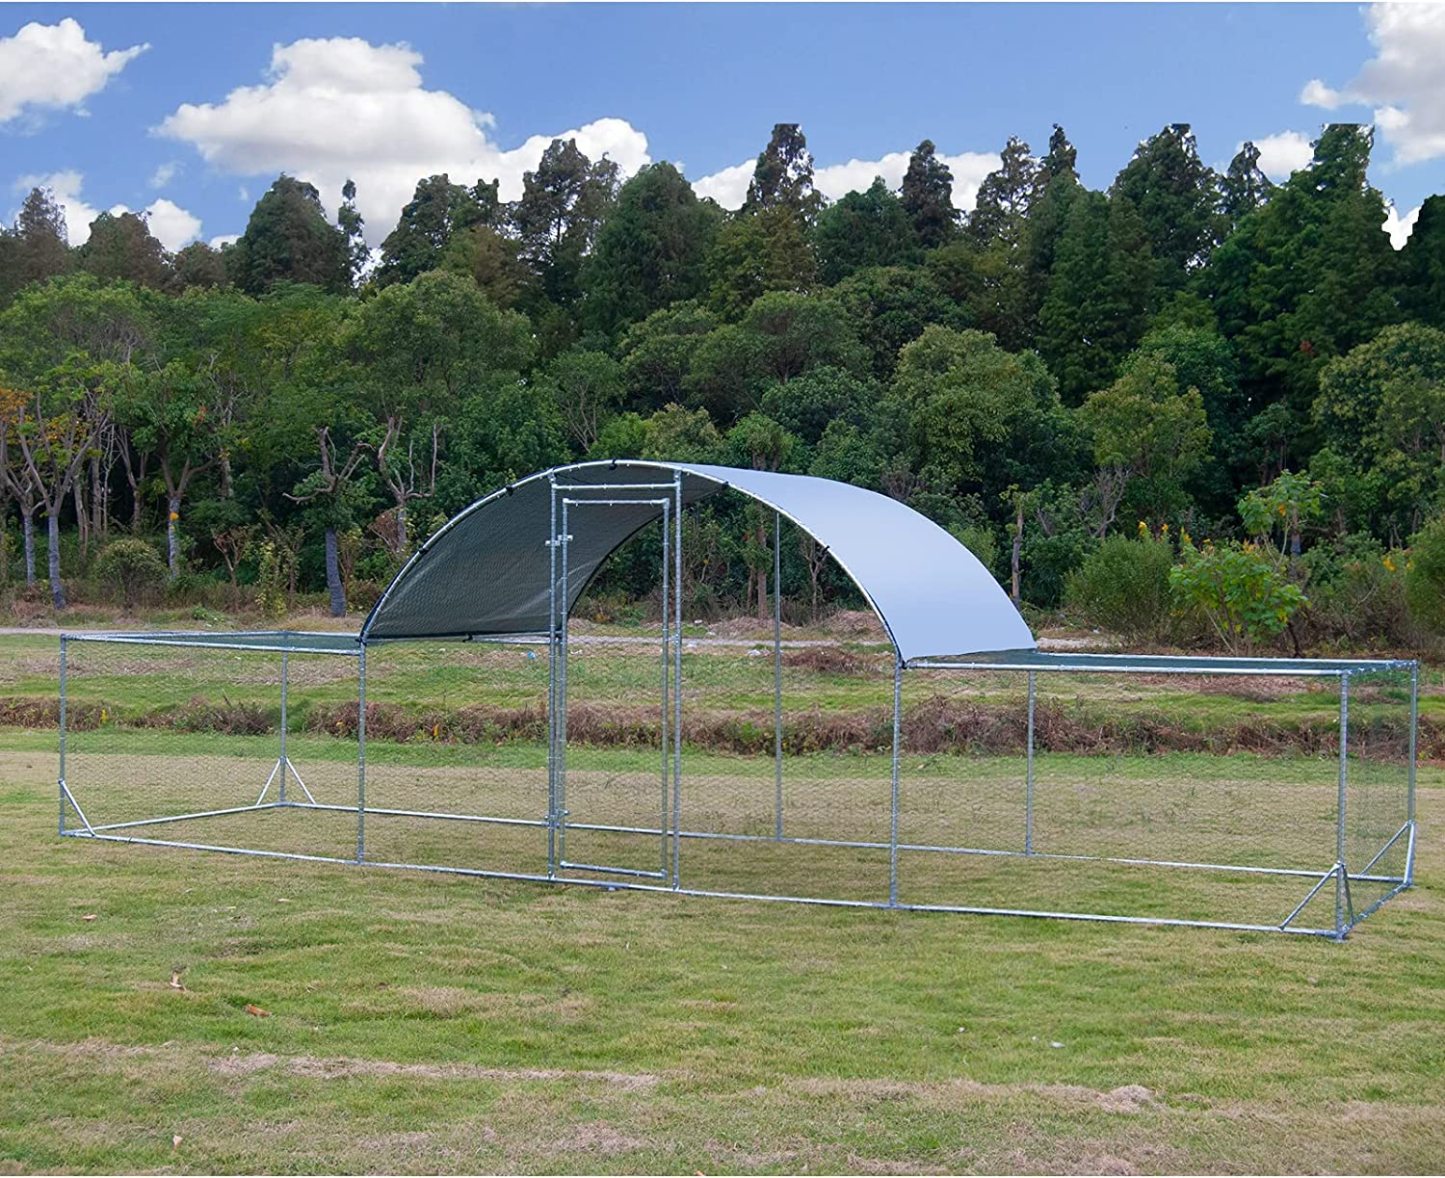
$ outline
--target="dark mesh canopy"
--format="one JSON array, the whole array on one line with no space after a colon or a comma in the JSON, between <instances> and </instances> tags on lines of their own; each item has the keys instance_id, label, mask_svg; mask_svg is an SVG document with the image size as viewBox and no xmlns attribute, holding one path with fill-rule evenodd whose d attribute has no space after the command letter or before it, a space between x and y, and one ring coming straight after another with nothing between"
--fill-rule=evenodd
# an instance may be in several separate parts
<instances>
[{"instance_id":1,"label":"dark mesh canopy","mask_svg":"<svg viewBox=\"0 0 1445 1178\"><path fill-rule=\"evenodd\" d=\"M875 492L827 479L703 465L631 461L577 464L532 476L471 505L435 534L400 572L372 612L362 632L363 640L464 636L483 637L546 633L549 623L550 536L561 527L560 500L609 499L606 510L579 504L568 508L568 611L603 561L646 524L661 517L679 476L685 506L729 488L775 509L818 541L850 576L879 615L901 659L1035 648L1031 632L990 572L948 532L900 502ZM606 487L603 491L552 492L553 486Z\"/></svg>"}]
</instances>

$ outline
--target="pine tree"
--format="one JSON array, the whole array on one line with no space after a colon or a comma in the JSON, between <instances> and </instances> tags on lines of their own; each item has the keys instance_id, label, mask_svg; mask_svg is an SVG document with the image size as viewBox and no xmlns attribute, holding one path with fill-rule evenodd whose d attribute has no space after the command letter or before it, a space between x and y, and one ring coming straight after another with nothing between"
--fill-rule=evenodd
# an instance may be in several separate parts
<instances>
[{"instance_id":1,"label":"pine tree","mask_svg":"<svg viewBox=\"0 0 1445 1178\"><path fill-rule=\"evenodd\" d=\"M1000 155L1000 166L986 177L980 187L975 207L968 219L969 237L980 246L986 246L998 239L1011 249L1021 244L1029 210L1039 190L1043 166L1032 157L1028 143L1011 136Z\"/></svg>"},{"instance_id":2,"label":"pine tree","mask_svg":"<svg viewBox=\"0 0 1445 1178\"><path fill-rule=\"evenodd\" d=\"M781 123L774 126L768 145L758 157L742 211L748 213L770 208L787 207L810 224L822 206L823 198L813 187L814 172L813 161L800 125Z\"/></svg>"},{"instance_id":3,"label":"pine tree","mask_svg":"<svg viewBox=\"0 0 1445 1178\"><path fill-rule=\"evenodd\" d=\"M275 181L254 208L243 235L227 253L228 268L236 285L251 295L263 295L279 282L310 283L334 294L350 290L350 269L347 240L343 232L328 221L315 186L284 174Z\"/></svg>"},{"instance_id":4,"label":"pine tree","mask_svg":"<svg viewBox=\"0 0 1445 1178\"><path fill-rule=\"evenodd\" d=\"M40 281L69 270L71 265L64 211L49 189L31 188L20 208L14 228L14 235L18 242L17 265L21 285L34 281Z\"/></svg>"},{"instance_id":5,"label":"pine tree","mask_svg":"<svg viewBox=\"0 0 1445 1178\"><path fill-rule=\"evenodd\" d=\"M1196 142L1188 123L1169 125L1142 143L1114 182L1111 193L1128 199L1142 219L1156 265L1155 286L1162 295L1182 287L1188 275L1202 265L1212 251L1218 235L1216 212L1219 201L1217 176L1199 157Z\"/></svg>"},{"instance_id":6,"label":"pine tree","mask_svg":"<svg viewBox=\"0 0 1445 1178\"><path fill-rule=\"evenodd\" d=\"M1078 181L1076 165L1077 151L1069 140L1062 126L1055 122L1049 139L1048 150L1041 163L1041 182L1046 184L1057 177L1067 175Z\"/></svg>"},{"instance_id":7,"label":"pine tree","mask_svg":"<svg viewBox=\"0 0 1445 1178\"><path fill-rule=\"evenodd\" d=\"M605 158L593 163L577 146L575 140L553 140L543 154L536 169L523 174L523 196L509 208L510 220L521 244L521 254L539 278L544 293L557 306L570 307L581 295L579 277L583 261L591 249L604 219L616 199L619 183L618 165Z\"/></svg>"},{"instance_id":8,"label":"pine tree","mask_svg":"<svg viewBox=\"0 0 1445 1178\"><path fill-rule=\"evenodd\" d=\"M1408 314L1419 321L1438 327L1445 327L1445 196L1433 195L1424 200L1410 236L1399 256L1401 301Z\"/></svg>"},{"instance_id":9,"label":"pine tree","mask_svg":"<svg viewBox=\"0 0 1445 1178\"><path fill-rule=\"evenodd\" d=\"M1234 157L1220 185L1221 193L1220 207L1231 229L1243 217L1264 205L1275 187L1259 167L1260 150L1252 141L1246 141Z\"/></svg>"},{"instance_id":10,"label":"pine tree","mask_svg":"<svg viewBox=\"0 0 1445 1178\"><path fill-rule=\"evenodd\" d=\"M925 138L910 156L900 192L901 203L910 220L920 243L924 249L935 249L950 240L956 231L959 215L952 202L953 175L947 165L937 158L935 144Z\"/></svg>"}]
</instances>

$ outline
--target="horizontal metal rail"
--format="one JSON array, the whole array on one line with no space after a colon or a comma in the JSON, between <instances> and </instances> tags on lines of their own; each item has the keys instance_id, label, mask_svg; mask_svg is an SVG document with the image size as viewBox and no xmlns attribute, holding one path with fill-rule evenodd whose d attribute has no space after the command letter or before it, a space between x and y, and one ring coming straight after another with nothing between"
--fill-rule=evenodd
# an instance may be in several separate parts
<instances>
[{"instance_id":1,"label":"horizontal metal rail","mask_svg":"<svg viewBox=\"0 0 1445 1178\"><path fill-rule=\"evenodd\" d=\"M991 849L939 844L899 843L899 852L909 852L1090 863L1107 863L1129 866L1191 869L1285 877L1318 878L1321 871L1315 869L1038 852ZM889 842L784 836L781 840L772 835L685 830L678 832L680 838L707 841L749 842L884 851L890 850ZM366 816L391 816L546 829L547 819L532 819L366 806ZM97 830L129 828L210 816L269 809L316 810L356 814L356 805L286 802L148 819L93 828ZM569 822L569 829L655 838L674 832L651 827ZM1400 884L1404 877L1368 874L1364 871L1350 876L1357 881ZM579 869L585 865L565 864Z\"/></svg>"},{"instance_id":2,"label":"horizontal metal rail","mask_svg":"<svg viewBox=\"0 0 1445 1178\"><path fill-rule=\"evenodd\" d=\"M774 894L730 892L613 880L604 880L507 871L372 860L361 862L350 858L222 846L109 834L90 834L74 830L66 836L135 844L314 862L345 864L360 868L412 870L477 877L559 884L566 886L639 891L662 894L892 911L938 912L1043 918L1149 926L1184 927L1315 936L1338 940L1341 936L1333 929L1297 928L1268 924L977 906L899 903L894 906L885 901L835 899Z\"/></svg>"}]
</instances>

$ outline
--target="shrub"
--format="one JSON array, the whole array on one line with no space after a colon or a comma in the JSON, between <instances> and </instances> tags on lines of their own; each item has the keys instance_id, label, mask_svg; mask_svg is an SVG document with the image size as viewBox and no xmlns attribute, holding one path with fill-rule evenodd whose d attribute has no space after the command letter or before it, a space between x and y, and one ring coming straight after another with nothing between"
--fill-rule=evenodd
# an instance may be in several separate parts
<instances>
[{"instance_id":1,"label":"shrub","mask_svg":"<svg viewBox=\"0 0 1445 1178\"><path fill-rule=\"evenodd\" d=\"M1414 648L1420 640L1419 628L1407 604L1405 582L1406 556L1398 551L1387 552L1369 536L1350 535L1331 545L1318 544L1305 555L1302 562L1308 573L1309 605L1303 616L1312 642L1341 642L1354 649L1376 643L1392 649Z\"/></svg>"},{"instance_id":2,"label":"shrub","mask_svg":"<svg viewBox=\"0 0 1445 1178\"><path fill-rule=\"evenodd\" d=\"M1445 514L1428 522L1423 529L1411 538L1411 547L1405 573L1405 595L1411 614L1425 628L1436 634L1445 633Z\"/></svg>"},{"instance_id":3,"label":"shrub","mask_svg":"<svg viewBox=\"0 0 1445 1178\"><path fill-rule=\"evenodd\" d=\"M1205 619L1229 651L1249 650L1283 631L1296 611L1308 601L1300 587L1287 579L1280 560L1267 554L1256 545L1247 543L1216 546L1207 541L1198 549L1185 537L1181 549L1181 563L1170 570L1170 591L1177 610L1197 613Z\"/></svg>"},{"instance_id":4,"label":"shrub","mask_svg":"<svg viewBox=\"0 0 1445 1178\"><path fill-rule=\"evenodd\" d=\"M1118 535L1105 539L1066 580L1065 605L1079 612L1090 624L1132 639L1156 639L1167 633L1170 621L1170 572L1174 558L1173 547L1165 537L1154 537L1142 529L1137 540Z\"/></svg>"},{"instance_id":5,"label":"shrub","mask_svg":"<svg viewBox=\"0 0 1445 1178\"><path fill-rule=\"evenodd\" d=\"M166 564L150 544L138 538L124 538L111 542L97 557L94 568L94 575L97 581L110 595L112 599L119 598L122 605L127 611L132 610L143 600L149 600L159 595L167 582L168 572Z\"/></svg>"}]
</instances>

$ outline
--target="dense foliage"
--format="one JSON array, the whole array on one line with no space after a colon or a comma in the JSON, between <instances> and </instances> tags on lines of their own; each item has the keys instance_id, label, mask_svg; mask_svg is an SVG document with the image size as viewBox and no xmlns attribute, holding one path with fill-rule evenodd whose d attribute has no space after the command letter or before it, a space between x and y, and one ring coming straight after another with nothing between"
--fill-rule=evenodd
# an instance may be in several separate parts
<instances>
[{"instance_id":1,"label":"dense foliage","mask_svg":"<svg viewBox=\"0 0 1445 1178\"><path fill-rule=\"evenodd\" d=\"M1325 128L1310 166L1272 186L1248 143L1222 176L1201 161L1188 126L1171 125L1142 143L1106 192L1083 187L1067 135L1057 126L1042 157L1012 138L967 216L952 206L952 177L927 140L913 153L900 192L881 181L830 204L817 192L802 130L780 124L759 157L743 208L728 214L662 161L621 182L615 165L554 141L514 202L500 201L496 181L424 177L374 258L365 249L351 185L333 223L311 185L283 175L259 201L240 240L217 251L199 242L169 256L137 214L100 215L83 247L69 248L54 196L36 189L0 239L0 575L65 603L66 581L135 599L145 560L113 545L121 532L159 539L173 593L215 583L273 601L326 586L335 611L372 593L437 523L489 489L549 464L587 456L701 459L842 478L898 496L966 539L1019 600L1050 608L1069 598L1091 621L1140 636L1192 635L1250 648L1291 637L1408 642L1413 622L1439 623L1418 586L1404 594L1410 536L1431 536L1445 493L1445 196L1429 199L1404 250L1390 248L1382 197L1366 180L1371 134L1348 124ZM688 581L697 609L766 605L769 532L741 508L692 520ZM790 594L817 607L847 590L805 543L784 553ZM1375 634L1335 634L1307 618L1366 613L1384 577L1390 601L1417 603ZM596 590L624 602L650 593L644 570L621 565Z\"/></svg>"}]
</instances>

